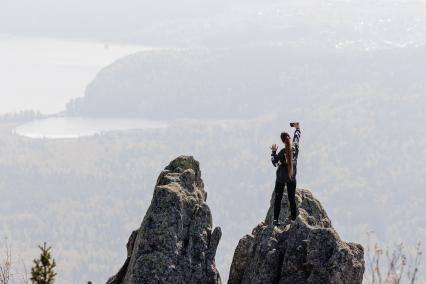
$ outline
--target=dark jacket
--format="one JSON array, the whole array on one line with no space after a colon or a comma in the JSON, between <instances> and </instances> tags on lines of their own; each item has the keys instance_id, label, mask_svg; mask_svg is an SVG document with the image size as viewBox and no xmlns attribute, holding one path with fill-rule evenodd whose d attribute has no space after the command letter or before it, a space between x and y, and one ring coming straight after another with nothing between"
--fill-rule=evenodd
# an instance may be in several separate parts
<instances>
[{"instance_id":1,"label":"dark jacket","mask_svg":"<svg viewBox=\"0 0 426 284\"><path fill-rule=\"evenodd\" d=\"M285 147L278 152L272 152L271 156L271 160L273 165L278 168L276 172L277 182L283 182L281 183L288 182L291 178L288 176L287 163L285 155ZM291 179L295 179L297 172L297 161L299 150L299 141L301 133L300 129L296 129L294 133L292 146L293 156L293 176Z\"/></svg>"}]
</instances>

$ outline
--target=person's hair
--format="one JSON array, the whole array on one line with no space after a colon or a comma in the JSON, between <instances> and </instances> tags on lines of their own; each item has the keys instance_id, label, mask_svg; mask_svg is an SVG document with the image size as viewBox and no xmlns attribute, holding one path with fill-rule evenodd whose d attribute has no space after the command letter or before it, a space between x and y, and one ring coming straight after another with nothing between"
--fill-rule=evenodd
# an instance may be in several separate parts
<instances>
[{"instance_id":1,"label":"person's hair","mask_svg":"<svg viewBox=\"0 0 426 284\"><path fill-rule=\"evenodd\" d=\"M285 154L287 162L287 164L288 176L291 177L293 176L293 154L291 146L291 139L289 134L285 132L282 132L280 136L281 138L281 139L285 145Z\"/></svg>"}]
</instances>

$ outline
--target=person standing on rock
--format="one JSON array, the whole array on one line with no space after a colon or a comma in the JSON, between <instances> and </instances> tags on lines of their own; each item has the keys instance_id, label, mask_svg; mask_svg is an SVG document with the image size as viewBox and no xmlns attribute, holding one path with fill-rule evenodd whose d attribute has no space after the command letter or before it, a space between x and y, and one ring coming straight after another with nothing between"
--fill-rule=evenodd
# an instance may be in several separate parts
<instances>
[{"instance_id":1,"label":"person standing on rock","mask_svg":"<svg viewBox=\"0 0 426 284\"><path fill-rule=\"evenodd\" d=\"M290 206L291 216L291 220L295 220L297 216L298 212L295 198L296 186L297 161L299 150L299 141L301 133L299 122L294 122L289 125L296 128L295 129L292 143L289 133L283 132L281 133L280 137L285 146L277 155L278 146L274 144L270 147L272 151L271 160L274 167L278 167L276 174L276 179L274 191L275 192L274 215L274 225L279 225L279 217L281 206L281 201L283 196L284 188L286 185Z\"/></svg>"}]
</instances>

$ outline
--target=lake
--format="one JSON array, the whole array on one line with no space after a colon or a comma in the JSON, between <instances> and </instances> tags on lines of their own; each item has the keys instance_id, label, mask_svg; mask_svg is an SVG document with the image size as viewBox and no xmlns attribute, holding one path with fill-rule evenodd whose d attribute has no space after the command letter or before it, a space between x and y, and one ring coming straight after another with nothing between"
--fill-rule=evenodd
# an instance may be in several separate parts
<instances>
[{"instance_id":1,"label":"lake","mask_svg":"<svg viewBox=\"0 0 426 284\"><path fill-rule=\"evenodd\" d=\"M44 119L36 120L20 125L13 130L14 134L32 138L48 138L52 139L73 138L96 135L104 132L118 130L141 129L156 129L169 127L167 123L161 121L157 121L140 119L105 118L66 117L55 117Z\"/></svg>"},{"instance_id":2,"label":"lake","mask_svg":"<svg viewBox=\"0 0 426 284\"><path fill-rule=\"evenodd\" d=\"M97 42L45 39L37 38L9 36L0 34L0 76L1 80L0 89L0 114L32 109L47 114L56 113L65 109L65 105L70 99L83 96L86 87L94 78L99 70L124 56L137 52L154 48L143 46L112 44Z\"/></svg>"}]
</instances>

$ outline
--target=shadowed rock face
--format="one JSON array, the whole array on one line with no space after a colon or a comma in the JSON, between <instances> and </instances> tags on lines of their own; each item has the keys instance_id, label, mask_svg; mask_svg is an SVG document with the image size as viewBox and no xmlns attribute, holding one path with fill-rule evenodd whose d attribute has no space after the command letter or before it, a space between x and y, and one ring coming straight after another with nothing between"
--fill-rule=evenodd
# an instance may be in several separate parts
<instances>
[{"instance_id":1,"label":"shadowed rock face","mask_svg":"<svg viewBox=\"0 0 426 284\"><path fill-rule=\"evenodd\" d=\"M308 190L298 189L296 195L296 199L299 209L299 215L295 222L285 226L275 227L271 225L272 221L274 197L272 197L271 204L266 219L254 228L251 234L244 236L239 242L234 254L229 277L228 284L248 283L253 284L259 283L265 284L269 283L292 284L320 283L351 284L362 283L364 268L363 248L361 245L342 241L332 226L329 218L320 203ZM288 199L284 196L282 202L280 220L282 224L286 217L290 215Z\"/></svg>"},{"instance_id":2,"label":"shadowed rock face","mask_svg":"<svg viewBox=\"0 0 426 284\"><path fill-rule=\"evenodd\" d=\"M123 266L116 275L108 280L107 284L129 283L133 284L148 283L205 283L220 284L221 282L218 271L215 266L215 254L221 235L220 227L215 228L212 233L212 219L210 210L205 202L207 196L201 176L199 163L190 156L180 156L171 162L159 175L151 204L144 218L140 228L132 233L127 244L127 258Z\"/></svg>"}]
</instances>

